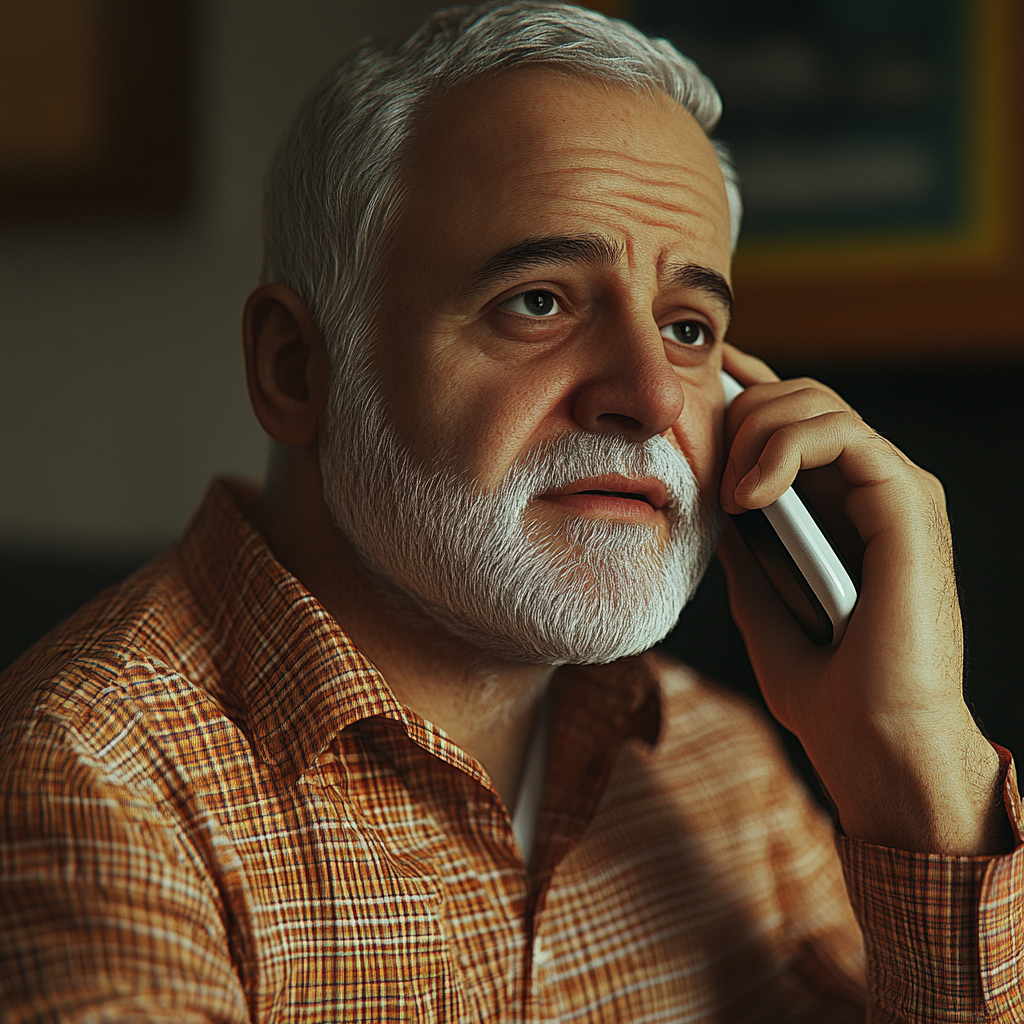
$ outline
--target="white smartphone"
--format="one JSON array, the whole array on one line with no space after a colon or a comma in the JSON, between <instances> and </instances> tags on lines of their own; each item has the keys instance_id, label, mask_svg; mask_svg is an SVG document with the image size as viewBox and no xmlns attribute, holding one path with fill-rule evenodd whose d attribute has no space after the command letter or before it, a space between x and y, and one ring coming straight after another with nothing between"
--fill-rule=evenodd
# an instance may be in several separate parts
<instances>
[{"instance_id":1,"label":"white smartphone","mask_svg":"<svg viewBox=\"0 0 1024 1024\"><path fill-rule=\"evenodd\" d=\"M819 645L839 644L859 595L851 571L819 522L794 488L790 487L778 500L765 508L753 510L732 517L745 541L778 593L810 639ZM745 388L723 370L721 376L727 407Z\"/></svg>"}]
</instances>

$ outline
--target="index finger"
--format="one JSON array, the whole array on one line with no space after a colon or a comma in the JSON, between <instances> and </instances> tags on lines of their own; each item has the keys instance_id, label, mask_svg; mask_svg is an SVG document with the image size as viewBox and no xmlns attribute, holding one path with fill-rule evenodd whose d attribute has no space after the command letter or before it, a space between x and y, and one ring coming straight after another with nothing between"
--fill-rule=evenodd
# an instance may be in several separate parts
<instances>
[{"instance_id":1,"label":"index finger","mask_svg":"<svg viewBox=\"0 0 1024 1024\"><path fill-rule=\"evenodd\" d=\"M737 380L744 387L759 383L777 382L781 379L767 364L758 358L742 351L729 343L723 342L723 369Z\"/></svg>"}]
</instances>

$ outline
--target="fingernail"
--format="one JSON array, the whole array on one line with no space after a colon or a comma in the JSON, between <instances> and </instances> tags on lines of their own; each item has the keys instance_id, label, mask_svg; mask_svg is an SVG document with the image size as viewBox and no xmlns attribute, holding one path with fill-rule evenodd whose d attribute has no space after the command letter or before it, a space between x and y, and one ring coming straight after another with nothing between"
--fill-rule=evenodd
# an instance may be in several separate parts
<instances>
[{"instance_id":1,"label":"fingernail","mask_svg":"<svg viewBox=\"0 0 1024 1024\"><path fill-rule=\"evenodd\" d=\"M761 476L760 464L756 464L738 483L735 490L735 495L737 502L742 498L749 499L757 489Z\"/></svg>"}]
</instances>

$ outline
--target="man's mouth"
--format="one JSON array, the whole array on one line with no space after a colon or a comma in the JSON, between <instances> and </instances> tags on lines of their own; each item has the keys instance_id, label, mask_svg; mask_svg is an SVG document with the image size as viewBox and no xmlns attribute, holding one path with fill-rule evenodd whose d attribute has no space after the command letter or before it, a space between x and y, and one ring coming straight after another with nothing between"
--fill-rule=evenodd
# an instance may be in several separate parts
<instances>
[{"instance_id":1,"label":"man's mouth","mask_svg":"<svg viewBox=\"0 0 1024 1024\"><path fill-rule=\"evenodd\" d=\"M650 522L658 518L657 514L668 502L668 492L663 482L654 478L633 479L616 474L576 481L540 495L538 499L559 505L575 514L627 519L633 521Z\"/></svg>"},{"instance_id":2,"label":"man's mouth","mask_svg":"<svg viewBox=\"0 0 1024 1024\"><path fill-rule=\"evenodd\" d=\"M583 494L601 495L642 501L654 508L650 498L646 495L641 493L609 491L595 489L593 490L586 490L572 493Z\"/></svg>"}]
</instances>

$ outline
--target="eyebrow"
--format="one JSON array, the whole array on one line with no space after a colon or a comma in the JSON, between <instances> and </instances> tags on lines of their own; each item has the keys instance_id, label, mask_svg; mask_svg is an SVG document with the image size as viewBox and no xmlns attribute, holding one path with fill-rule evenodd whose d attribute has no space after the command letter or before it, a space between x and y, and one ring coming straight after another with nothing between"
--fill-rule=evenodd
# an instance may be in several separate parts
<instances>
[{"instance_id":1,"label":"eyebrow","mask_svg":"<svg viewBox=\"0 0 1024 1024\"><path fill-rule=\"evenodd\" d=\"M542 266L579 264L610 267L619 261L624 251L622 246L598 234L589 233L576 236L549 236L528 239L503 249L488 259L473 275L465 293L470 294L481 290L501 279L514 276L524 270Z\"/></svg>"},{"instance_id":2,"label":"eyebrow","mask_svg":"<svg viewBox=\"0 0 1024 1024\"><path fill-rule=\"evenodd\" d=\"M730 323L734 312L734 296L728 283L720 273L709 268L697 264L685 263L687 264L668 265L662 273L664 281L672 285L703 292L716 300L727 313Z\"/></svg>"}]
</instances>

